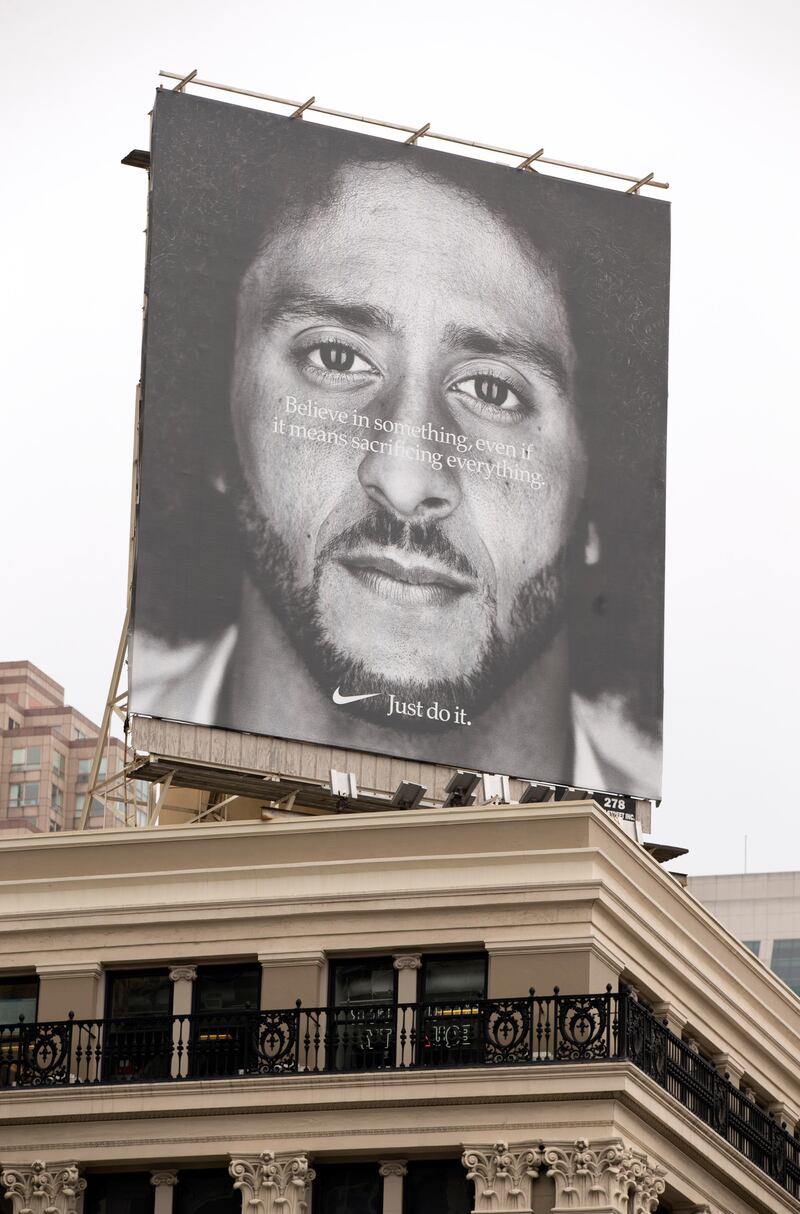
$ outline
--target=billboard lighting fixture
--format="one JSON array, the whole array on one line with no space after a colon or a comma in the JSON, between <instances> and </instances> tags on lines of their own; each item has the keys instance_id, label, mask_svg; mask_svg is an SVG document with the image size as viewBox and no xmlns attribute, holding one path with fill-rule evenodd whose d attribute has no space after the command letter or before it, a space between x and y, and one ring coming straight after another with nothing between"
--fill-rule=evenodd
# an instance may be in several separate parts
<instances>
[{"instance_id":1,"label":"billboard lighting fixture","mask_svg":"<svg viewBox=\"0 0 800 1214\"><path fill-rule=\"evenodd\" d=\"M330 769L330 786L332 795L338 798L340 802L358 798L358 788L355 774L351 772L340 772L334 769ZM344 807L339 804L339 808Z\"/></svg>"},{"instance_id":2,"label":"billboard lighting fixture","mask_svg":"<svg viewBox=\"0 0 800 1214\"><path fill-rule=\"evenodd\" d=\"M448 782L445 788L446 796L443 804L444 808L468 806L474 804L476 798L474 792L482 777L472 772L457 771Z\"/></svg>"},{"instance_id":3,"label":"billboard lighting fixture","mask_svg":"<svg viewBox=\"0 0 800 1214\"><path fill-rule=\"evenodd\" d=\"M402 809L412 809L418 807L427 790L426 786L424 786L411 782L402 781L398 786L392 798L391 804L395 807Z\"/></svg>"},{"instance_id":4,"label":"billboard lighting fixture","mask_svg":"<svg viewBox=\"0 0 800 1214\"><path fill-rule=\"evenodd\" d=\"M555 786L550 785L546 785L529 782L519 798L519 803L522 804L543 802L549 800L553 795L555 791Z\"/></svg>"},{"instance_id":5,"label":"billboard lighting fixture","mask_svg":"<svg viewBox=\"0 0 800 1214\"><path fill-rule=\"evenodd\" d=\"M508 776L484 773L482 777L484 803L509 804L511 800L510 791L510 780Z\"/></svg>"}]
</instances>

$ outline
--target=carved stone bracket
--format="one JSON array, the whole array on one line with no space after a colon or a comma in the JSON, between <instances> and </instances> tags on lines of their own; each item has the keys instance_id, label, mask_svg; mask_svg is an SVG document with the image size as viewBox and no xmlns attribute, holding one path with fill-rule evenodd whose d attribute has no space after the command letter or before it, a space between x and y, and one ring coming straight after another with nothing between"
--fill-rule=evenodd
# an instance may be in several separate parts
<instances>
[{"instance_id":1,"label":"carved stone bracket","mask_svg":"<svg viewBox=\"0 0 800 1214\"><path fill-rule=\"evenodd\" d=\"M234 1188L242 1193L243 1214L307 1214L308 1207L309 1187L315 1176L305 1155L277 1155L272 1152L263 1152L259 1156L232 1160L228 1169L234 1181Z\"/></svg>"},{"instance_id":2,"label":"carved stone bracket","mask_svg":"<svg viewBox=\"0 0 800 1214\"><path fill-rule=\"evenodd\" d=\"M0 1172L0 1182L11 1205L13 1214L75 1214L78 1199L86 1187L86 1181L81 1178L76 1164L59 1165L49 1168L45 1162L35 1161L29 1166L10 1167Z\"/></svg>"},{"instance_id":3,"label":"carved stone bracket","mask_svg":"<svg viewBox=\"0 0 800 1214\"><path fill-rule=\"evenodd\" d=\"M466 1148L461 1158L469 1178L475 1184L475 1201L473 1214L488 1212L492 1214L532 1214L532 1183L538 1176L543 1160L542 1151L537 1147L524 1146L510 1148L507 1143L499 1142L490 1148Z\"/></svg>"},{"instance_id":4,"label":"carved stone bracket","mask_svg":"<svg viewBox=\"0 0 800 1214\"><path fill-rule=\"evenodd\" d=\"M556 1202L552 1213L605 1210L612 1214L654 1214L665 1187L663 1170L649 1162L644 1154L626 1146L619 1140L590 1148L586 1139L580 1139L572 1146L555 1146L546 1148L542 1154L548 1176L555 1180Z\"/></svg>"}]
</instances>

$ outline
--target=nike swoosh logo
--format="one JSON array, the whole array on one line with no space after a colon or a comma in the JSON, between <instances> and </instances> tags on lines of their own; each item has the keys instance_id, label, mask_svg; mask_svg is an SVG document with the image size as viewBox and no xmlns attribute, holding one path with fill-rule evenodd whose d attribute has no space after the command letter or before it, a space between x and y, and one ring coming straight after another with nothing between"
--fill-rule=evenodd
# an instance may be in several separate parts
<instances>
[{"instance_id":1,"label":"nike swoosh logo","mask_svg":"<svg viewBox=\"0 0 800 1214\"><path fill-rule=\"evenodd\" d=\"M382 694L380 693L371 693L355 695L341 695L338 685L332 696L333 702L338 705L342 705L357 701L364 700Z\"/></svg>"}]
</instances>

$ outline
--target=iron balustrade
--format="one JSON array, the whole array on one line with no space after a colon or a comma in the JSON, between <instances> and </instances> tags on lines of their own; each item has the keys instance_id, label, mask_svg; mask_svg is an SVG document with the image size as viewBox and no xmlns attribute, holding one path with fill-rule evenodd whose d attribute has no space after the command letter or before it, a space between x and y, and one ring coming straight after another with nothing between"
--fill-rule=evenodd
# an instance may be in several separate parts
<instances>
[{"instance_id":1,"label":"iron balustrade","mask_svg":"<svg viewBox=\"0 0 800 1214\"><path fill-rule=\"evenodd\" d=\"M800 1198L800 1143L630 995L611 991L592 995L560 995L557 989L553 995L458 1001L435 1001L307 1008L298 1001L294 1008L170 1016L155 1014L126 1019L80 1019L0 1025L0 1088L77 1087L277 1075L374 1072L593 1062L627 1059L795 1197Z\"/></svg>"}]
</instances>

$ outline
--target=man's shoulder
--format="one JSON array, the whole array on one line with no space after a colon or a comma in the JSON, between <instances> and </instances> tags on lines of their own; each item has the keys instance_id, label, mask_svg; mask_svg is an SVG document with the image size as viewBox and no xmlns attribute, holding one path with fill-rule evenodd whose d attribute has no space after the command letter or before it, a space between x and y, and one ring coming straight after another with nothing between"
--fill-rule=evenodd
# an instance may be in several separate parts
<instances>
[{"instance_id":1,"label":"man's shoulder","mask_svg":"<svg viewBox=\"0 0 800 1214\"><path fill-rule=\"evenodd\" d=\"M576 786L624 793L645 798L657 798L660 794L662 757L662 748L660 742L641 731L627 713L624 698L616 696L605 696L591 700L573 693L572 703L575 743L574 779Z\"/></svg>"},{"instance_id":2,"label":"man's shoulder","mask_svg":"<svg viewBox=\"0 0 800 1214\"><path fill-rule=\"evenodd\" d=\"M238 629L233 626L209 639L178 647L170 646L146 636L135 637L134 643L132 711L143 714L212 725L216 723L217 707L226 672L237 640Z\"/></svg>"}]
</instances>

